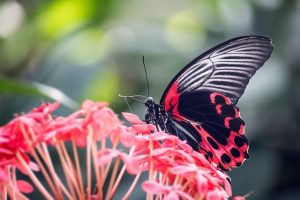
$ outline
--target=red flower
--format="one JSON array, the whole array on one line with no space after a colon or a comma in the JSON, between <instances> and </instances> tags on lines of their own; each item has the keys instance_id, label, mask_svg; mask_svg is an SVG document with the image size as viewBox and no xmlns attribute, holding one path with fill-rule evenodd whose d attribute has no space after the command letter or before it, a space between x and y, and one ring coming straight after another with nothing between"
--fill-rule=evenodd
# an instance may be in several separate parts
<instances>
[{"instance_id":1,"label":"red flower","mask_svg":"<svg viewBox=\"0 0 300 200\"><path fill-rule=\"evenodd\" d=\"M51 120L50 113L54 111L59 105L58 103L53 104L45 103L40 106L34 109L28 113L17 117L7 124L7 125L0 127L0 167L11 165L17 167L24 172L22 165L16 157L18 153L28 164L29 162L29 158L28 156L38 142L38 138L43 131L46 124L50 123Z\"/></svg>"},{"instance_id":2,"label":"red flower","mask_svg":"<svg viewBox=\"0 0 300 200\"><path fill-rule=\"evenodd\" d=\"M182 186L180 184L176 185L167 186L163 184L161 184L155 181L145 181L142 185L143 190L144 190L149 193L153 193L158 195L162 195L166 196L163 198L166 200L180 200L181 198L189 200L193 200L194 198L187 193L182 190Z\"/></svg>"},{"instance_id":3,"label":"red flower","mask_svg":"<svg viewBox=\"0 0 300 200\"><path fill-rule=\"evenodd\" d=\"M127 139L125 145L134 145L136 148L132 156L134 158L139 161L141 166L145 166L143 170L149 170L149 181L147 181L143 184L143 188L146 192L160 196L162 195L167 199L171 197L175 199L192 199L196 198L209 199L226 199L231 196L231 188L226 174L220 171L214 166L207 161L201 153L195 151L188 145L177 137L161 132L157 132L151 133L152 129L148 124L141 124L137 117L130 114L125 113L124 117L136 126L138 121L140 127L144 126L142 135L138 135L138 130L135 129L134 135L128 136L131 143L129 143ZM145 134L147 128L150 134Z\"/></svg>"},{"instance_id":4,"label":"red flower","mask_svg":"<svg viewBox=\"0 0 300 200\"><path fill-rule=\"evenodd\" d=\"M25 195L33 190L32 183L41 192L45 199L61 199L65 197L69 199L103 199L106 193L108 199L113 198L123 177L126 172L135 178L129 186L128 192L124 195L124 199L128 198L136 186L142 173L147 171L149 175L147 180L143 182L142 187L147 194L149 199L156 196L160 199L228 199L232 195L228 175L218 169L206 160L202 154L193 150L188 144L177 137L166 133L157 131L155 126L151 124L146 124L135 115L128 113L123 113L124 117L131 123L131 127L124 126L115 113L104 103L96 103L88 100L83 103L81 109L66 117L52 115L52 112L60 105L56 103L52 104L45 103L26 114L18 116L6 125L0 128L0 198L12 198L25 199ZM56 151L60 159L61 167L65 175L66 185L61 181L61 177L56 173L57 166L53 167L49 146ZM31 181L17 180L16 175L17 169L27 175ZM81 163L82 158L78 155L77 146L85 150L86 163ZM35 174L39 169L45 178L49 191ZM72 147L72 153L68 152L65 143L70 143ZM96 186L92 185L92 176L96 180ZM105 193L103 191L104 183L108 183ZM83 175L85 175L86 183L83 183ZM86 167L85 173L81 170Z\"/></svg>"}]
</instances>

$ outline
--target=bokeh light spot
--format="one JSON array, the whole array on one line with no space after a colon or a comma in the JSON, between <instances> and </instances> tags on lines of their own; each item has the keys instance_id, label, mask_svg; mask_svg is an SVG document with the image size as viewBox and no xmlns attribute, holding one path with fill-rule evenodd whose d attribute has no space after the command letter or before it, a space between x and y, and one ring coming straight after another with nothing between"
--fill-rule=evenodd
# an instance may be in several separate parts
<instances>
[{"instance_id":1,"label":"bokeh light spot","mask_svg":"<svg viewBox=\"0 0 300 200\"><path fill-rule=\"evenodd\" d=\"M41 29L46 36L53 37L62 34L71 30L78 26L86 21L90 15L91 5L90 1L83 1L76 0L72 1L55 1L44 11L40 17L39 25Z\"/></svg>"},{"instance_id":2,"label":"bokeh light spot","mask_svg":"<svg viewBox=\"0 0 300 200\"><path fill-rule=\"evenodd\" d=\"M89 29L89 30L82 32L81 32L73 38L71 39L67 45L69 45L68 49L70 49L68 55L72 62L85 66L92 65L98 62L102 59L105 58L110 51L112 47L112 39L110 35L98 29Z\"/></svg>"},{"instance_id":3,"label":"bokeh light spot","mask_svg":"<svg viewBox=\"0 0 300 200\"><path fill-rule=\"evenodd\" d=\"M118 96L120 89L118 74L114 66L109 66L111 67L105 67L105 70L101 69L92 77L90 82L85 91L85 94L83 94L84 98L88 98L93 100L96 101L105 101L110 102L110 105L121 100L118 97Z\"/></svg>"},{"instance_id":4,"label":"bokeh light spot","mask_svg":"<svg viewBox=\"0 0 300 200\"><path fill-rule=\"evenodd\" d=\"M4 38L9 36L16 32L20 27L22 24L24 20L25 14L25 12L23 8L19 3L14 1L10 1L0 5L0 36Z\"/></svg>"},{"instance_id":5,"label":"bokeh light spot","mask_svg":"<svg viewBox=\"0 0 300 200\"><path fill-rule=\"evenodd\" d=\"M165 35L166 39L172 47L181 52L186 54L190 53L193 49L197 49L202 45L205 38L205 32L201 22L198 18L196 14L191 11L183 11L178 13L171 17L166 27Z\"/></svg>"}]
</instances>

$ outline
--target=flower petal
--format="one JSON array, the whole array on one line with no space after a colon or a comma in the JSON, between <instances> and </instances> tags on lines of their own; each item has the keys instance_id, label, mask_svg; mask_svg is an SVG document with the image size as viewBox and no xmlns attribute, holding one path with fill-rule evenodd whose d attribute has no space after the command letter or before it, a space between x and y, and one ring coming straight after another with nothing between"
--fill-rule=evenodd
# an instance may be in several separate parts
<instances>
[{"instance_id":1,"label":"flower petal","mask_svg":"<svg viewBox=\"0 0 300 200\"><path fill-rule=\"evenodd\" d=\"M225 190L229 196L232 196L232 191L231 186L228 180L226 179L225 178L224 183Z\"/></svg>"},{"instance_id":2,"label":"flower petal","mask_svg":"<svg viewBox=\"0 0 300 200\"><path fill-rule=\"evenodd\" d=\"M35 162L31 161L30 160L29 165L30 169L34 171L39 171L39 167Z\"/></svg>"},{"instance_id":3,"label":"flower petal","mask_svg":"<svg viewBox=\"0 0 300 200\"><path fill-rule=\"evenodd\" d=\"M124 130L121 135L120 138L121 143L126 147L130 147L134 145L136 141L135 134L132 133L132 131L128 131L128 129L126 130Z\"/></svg>"},{"instance_id":4,"label":"flower petal","mask_svg":"<svg viewBox=\"0 0 300 200\"><path fill-rule=\"evenodd\" d=\"M179 200L180 199L177 193L173 191L169 192L166 196L165 194L164 200Z\"/></svg>"},{"instance_id":5,"label":"flower petal","mask_svg":"<svg viewBox=\"0 0 300 200\"><path fill-rule=\"evenodd\" d=\"M170 172L174 174L184 174L192 172L196 172L197 168L195 165L177 165L179 166L175 166L170 169Z\"/></svg>"},{"instance_id":6,"label":"flower petal","mask_svg":"<svg viewBox=\"0 0 300 200\"><path fill-rule=\"evenodd\" d=\"M141 134L151 134L152 132L152 131L156 130L155 126L151 124L140 124L138 125L132 125L132 128L137 132Z\"/></svg>"},{"instance_id":7,"label":"flower petal","mask_svg":"<svg viewBox=\"0 0 300 200\"><path fill-rule=\"evenodd\" d=\"M89 111L93 110L97 110L101 108L105 107L109 104L105 102L94 102L90 100L85 100L82 105L81 108L84 110Z\"/></svg>"},{"instance_id":8,"label":"flower petal","mask_svg":"<svg viewBox=\"0 0 300 200\"><path fill-rule=\"evenodd\" d=\"M142 189L147 192L153 194L158 194L156 195L164 194L168 193L170 190L171 189L167 186L165 186L156 182L157 181L146 181L142 183Z\"/></svg>"},{"instance_id":9,"label":"flower petal","mask_svg":"<svg viewBox=\"0 0 300 200\"><path fill-rule=\"evenodd\" d=\"M3 182L8 182L9 181L9 177L7 171L1 168L0 169L0 183Z\"/></svg>"},{"instance_id":10,"label":"flower petal","mask_svg":"<svg viewBox=\"0 0 300 200\"><path fill-rule=\"evenodd\" d=\"M213 189L215 190L209 191L208 191L207 195L206 200L224 200L228 198L226 195L225 197L222 191L221 191L217 188Z\"/></svg>"},{"instance_id":11,"label":"flower petal","mask_svg":"<svg viewBox=\"0 0 300 200\"><path fill-rule=\"evenodd\" d=\"M136 160L124 153L121 153L120 156L123 161L126 165L126 169L129 174L136 174L140 171L139 167L139 163L135 161Z\"/></svg>"},{"instance_id":12,"label":"flower petal","mask_svg":"<svg viewBox=\"0 0 300 200\"><path fill-rule=\"evenodd\" d=\"M114 150L102 149L98 152L97 158L97 162L98 166L103 166L107 164L112 161L115 157L119 155L119 151L118 150Z\"/></svg>"},{"instance_id":13,"label":"flower petal","mask_svg":"<svg viewBox=\"0 0 300 200\"><path fill-rule=\"evenodd\" d=\"M242 196L237 196L232 199L233 200L246 200L246 198Z\"/></svg>"},{"instance_id":14,"label":"flower petal","mask_svg":"<svg viewBox=\"0 0 300 200\"><path fill-rule=\"evenodd\" d=\"M200 194L206 194L208 190L208 179L203 175L204 174L199 172L198 171L196 180L197 182L197 189Z\"/></svg>"},{"instance_id":15,"label":"flower petal","mask_svg":"<svg viewBox=\"0 0 300 200\"><path fill-rule=\"evenodd\" d=\"M27 194L32 192L33 190L33 186L29 183L27 181L21 180L17 180L17 186L20 191L24 193L28 193Z\"/></svg>"},{"instance_id":16,"label":"flower petal","mask_svg":"<svg viewBox=\"0 0 300 200\"><path fill-rule=\"evenodd\" d=\"M146 123L142 121L142 119L141 121L139 117L131 113L123 112L122 113L123 117L132 124L135 125L141 125Z\"/></svg>"}]
</instances>

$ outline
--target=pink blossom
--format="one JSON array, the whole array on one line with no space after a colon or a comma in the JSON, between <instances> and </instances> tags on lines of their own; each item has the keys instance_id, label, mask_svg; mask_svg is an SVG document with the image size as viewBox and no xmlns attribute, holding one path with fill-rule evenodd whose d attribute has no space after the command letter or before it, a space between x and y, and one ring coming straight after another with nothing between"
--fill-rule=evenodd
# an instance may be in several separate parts
<instances>
[{"instance_id":1,"label":"pink blossom","mask_svg":"<svg viewBox=\"0 0 300 200\"><path fill-rule=\"evenodd\" d=\"M176 200L181 198L189 200L193 200L194 198L187 193L182 190L182 186L180 184L176 185L168 186L161 184L155 181L145 181L142 185L143 190L144 190L149 193L152 193L160 195L165 195L165 197L164 199L172 200Z\"/></svg>"},{"instance_id":2,"label":"pink blossom","mask_svg":"<svg viewBox=\"0 0 300 200\"><path fill-rule=\"evenodd\" d=\"M17 184L17 187L21 192L26 193L31 193L33 190L33 188L31 184L26 181L22 180L18 180L16 184Z\"/></svg>"},{"instance_id":3,"label":"pink blossom","mask_svg":"<svg viewBox=\"0 0 300 200\"><path fill-rule=\"evenodd\" d=\"M99 103L86 100L79 110L67 116L55 116L51 113L58 108L59 104L44 103L26 114L22 114L0 128L0 194L17 196L23 198L35 188L47 199L61 199L65 197L69 199L109 199L114 198L125 172L133 177L132 183L128 184L128 191L123 198L128 198L137 185L142 172L148 172L148 179L142 183L142 187L149 197L156 197L169 200L178 199L227 199L232 196L231 187L228 175L214 166L200 153L195 151L184 141L173 135L157 130L153 124L147 124L134 114L128 113L123 113L124 118L130 122L131 126L125 126L114 112L104 103ZM64 175L65 185L56 171L57 166L54 167L49 148L56 150ZM16 180L16 171L20 171L28 177L30 181ZM85 151L86 163L81 163L82 159L78 154L77 147ZM37 171L43 175L49 189L35 176ZM72 144L72 153L68 152L65 144ZM92 177L97 182L92 186ZM103 188L107 188L104 193ZM109 184L104 186L105 182ZM244 197L235 197L239 199Z\"/></svg>"}]
</instances>

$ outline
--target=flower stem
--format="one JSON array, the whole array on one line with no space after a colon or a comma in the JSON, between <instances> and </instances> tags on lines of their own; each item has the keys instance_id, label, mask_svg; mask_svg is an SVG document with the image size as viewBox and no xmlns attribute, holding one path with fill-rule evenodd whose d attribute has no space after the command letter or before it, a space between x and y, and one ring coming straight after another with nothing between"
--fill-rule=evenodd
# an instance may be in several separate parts
<instances>
[{"instance_id":1,"label":"flower stem","mask_svg":"<svg viewBox=\"0 0 300 200\"><path fill-rule=\"evenodd\" d=\"M76 197L74 188L72 184L72 178L74 178L72 174L71 173L72 169L68 166L66 159L64 156L63 150L61 144L60 146L58 142L55 146L58 152L58 155L60 159L61 165L63 169L64 173L65 176L64 176L67 183L67 185L71 193L72 199L76 199L74 198Z\"/></svg>"},{"instance_id":2,"label":"flower stem","mask_svg":"<svg viewBox=\"0 0 300 200\"><path fill-rule=\"evenodd\" d=\"M48 192L37 178L31 170L26 162L20 154L21 153L17 153L16 155L18 160L19 160L22 165L26 170L30 178L41 193L47 200L54 200L54 199Z\"/></svg>"},{"instance_id":3,"label":"flower stem","mask_svg":"<svg viewBox=\"0 0 300 200\"><path fill-rule=\"evenodd\" d=\"M116 191L119 184L124 174L127 167L127 166L128 165L124 164L118 176L117 180L116 180L111 192L110 197L111 198L112 198L115 192ZM130 149L129 156L133 156L132 155L135 150L135 146L134 146Z\"/></svg>"},{"instance_id":4,"label":"flower stem","mask_svg":"<svg viewBox=\"0 0 300 200\"><path fill-rule=\"evenodd\" d=\"M49 153L48 149L45 143L42 143L41 146L43 147L37 146L37 149L39 153L43 159L43 160L46 164L47 168L48 166L49 171L53 178L55 182L55 185L57 189L57 192L61 193L60 192L61 189L67 197L70 198L71 198L71 196L69 192L67 190L62 182L57 175L57 172L56 174L55 169L52 162L51 157ZM58 200L58 197L57 198Z\"/></svg>"},{"instance_id":5,"label":"flower stem","mask_svg":"<svg viewBox=\"0 0 300 200\"><path fill-rule=\"evenodd\" d=\"M97 187L97 198L99 199L103 199L102 192L102 185L101 187L100 182L101 180L100 175L97 165L97 142L94 140L92 141L91 142L92 157L93 163L94 171L96 179ZM92 136L94 135L93 132L93 130L91 126L89 126L88 129Z\"/></svg>"},{"instance_id":6,"label":"flower stem","mask_svg":"<svg viewBox=\"0 0 300 200\"><path fill-rule=\"evenodd\" d=\"M31 141L36 141L36 135L33 130L32 128L25 129L24 124L20 124L20 127L22 135L28 144L30 144L29 147L29 151L31 155L35 160L39 166L40 170L41 169L43 176L44 174L45 179L53 193L55 193L55 192L59 195L56 195L62 198L61 192L59 188L58 187L56 191L55 188L47 172L46 171L44 166L36 153L35 149L33 148L39 148L40 143L38 143L35 145L31 144L34 143ZM40 154L42 158L46 158L42 155L44 154Z\"/></svg>"},{"instance_id":7,"label":"flower stem","mask_svg":"<svg viewBox=\"0 0 300 200\"><path fill-rule=\"evenodd\" d=\"M82 196L79 198L84 198L84 193L83 184L81 172L81 168L79 163L79 159L77 150L74 138L72 138L72 146L73 154L75 162L75 165L77 173L77 184L79 185L79 189L80 193Z\"/></svg>"},{"instance_id":8,"label":"flower stem","mask_svg":"<svg viewBox=\"0 0 300 200\"><path fill-rule=\"evenodd\" d=\"M29 200L25 195L21 193L15 185L10 184L10 186L9 184L6 188L7 190L5 191L7 191L6 195L7 195L8 192L10 198L8 199L19 200ZM7 196L4 196L6 197L1 199L0 197L1 200L7 200Z\"/></svg>"},{"instance_id":9,"label":"flower stem","mask_svg":"<svg viewBox=\"0 0 300 200\"><path fill-rule=\"evenodd\" d=\"M107 192L106 200L112 199L113 196L115 191L115 187L113 187L117 182L118 184L118 178L116 182L115 183L116 178L116 174L117 174L119 168L120 160L118 157L115 162L112 174L109 182L109 186ZM125 173L122 170L124 169L121 170L120 174Z\"/></svg>"},{"instance_id":10,"label":"flower stem","mask_svg":"<svg viewBox=\"0 0 300 200\"><path fill-rule=\"evenodd\" d=\"M78 196L81 196L79 186L76 181L78 176L75 169L74 164L72 162L68 152L63 142L60 142L60 146L61 146L64 158L66 168L70 179L70 183L75 187L75 190Z\"/></svg>"},{"instance_id":11,"label":"flower stem","mask_svg":"<svg viewBox=\"0 0 300 200\"><path fill-rule=\"evenodd\" d=\"M57 192L61 191L60 190L56 190L54 185L53 182L48 174L48 172L47 172L45 167L42 162L39 158L36 152L34 151L32 151L31 154L33 157L35 161L38 165L40 170L41 170L42 173L45 178L46 181L50 188L53 193L56 191Z\"/></svg>"},{"instance_id":12,"label":"flower stem","mask_svg":"<svg viewBox=\"0 0 300 200\"><path fill-rule=\"evenodd\" d=\"M154 165L152 156L153 154L153 142L151 139L149 142L150 156L149 154L150 158L149 175L149 179L150 181L154 179L153 174L154 176ZM153 200L153 195L149 193L147 193L147 200Z\"/></svg>"},{"instance_id":13,"label":"flower stem","mask_svg":"<svg viewBox=\"0 0 300 200\"><path fill-rule=\"evenodd\" d=\"M128 199L131 194L136 186L136 184L137 184L142 172L139 172L135 177L135 178L132 184L122 199L123 200L124 200Z\"/></svg>"},{"instance_id":14,"label":"flower stem","mask_svg":"<svg viewBox=\"0 0 300 200\"><path fill-rule=\"evenodd\" d=\"M91 198L91 145L92 135L89 131L87 137L86 155L86 173L87 181L86 194L86 198L89 199Z\"/></svg>"}]
</instances>

